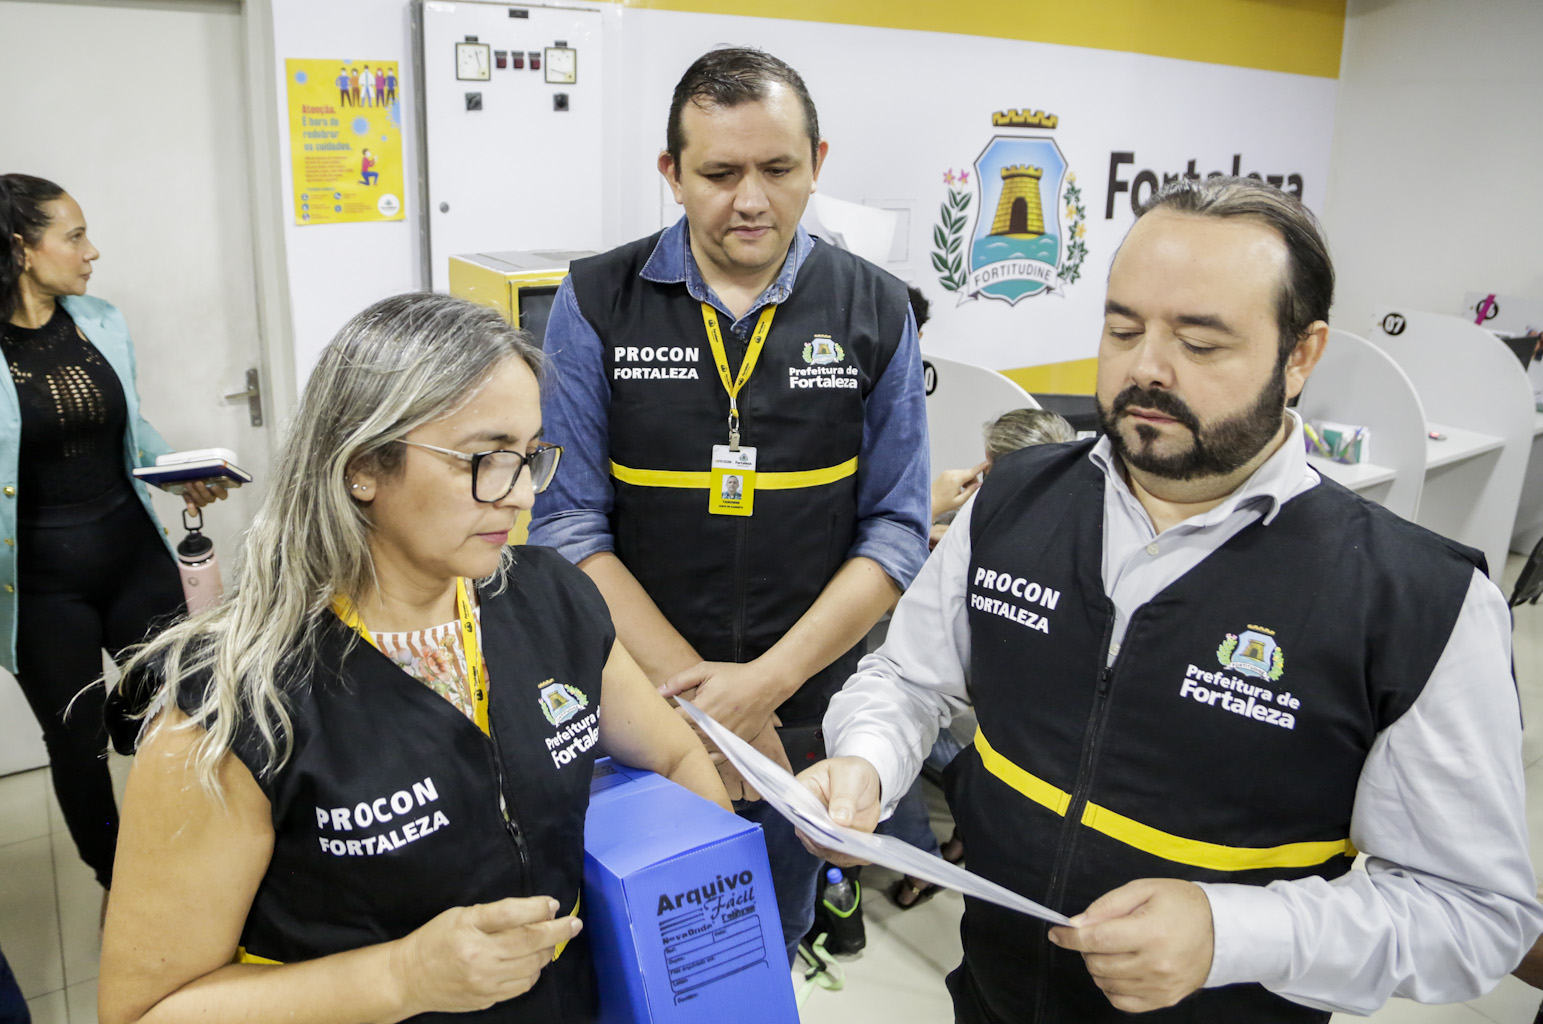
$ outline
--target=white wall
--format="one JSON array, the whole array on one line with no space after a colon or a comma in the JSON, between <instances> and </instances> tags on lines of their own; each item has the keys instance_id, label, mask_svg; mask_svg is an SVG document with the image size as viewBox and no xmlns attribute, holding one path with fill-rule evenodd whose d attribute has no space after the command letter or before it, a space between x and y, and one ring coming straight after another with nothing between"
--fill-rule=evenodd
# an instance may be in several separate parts
<instances>
[{"instance_id":1,"label":"white wall","mask_svg":"<svg viewBox=\"0 0 1543 1024\"><path fill-rule=\"evenodd\" d=\"M1231 169L1232 154L1243 153L1242 172L1298 172L1305 178L1304 201L1321 210L1327 187L1335 81L1119 52L953 34L652 10L626 10L621 45L610 50L620 65L614 80L627 83L627 106L613 111L612 200L620 205L613 243L646 234L659 226L659 178L653 163L663 141L672 87L693 59L717 44L761 46L800 70L819 108L821 130L832 146L819 186L824 193L853 202L899 201L911 208L907 262L886 268L920 287L934 305L926 339L929 351L994 368L1013 368L1094 357L1096 351L1108 262L1132 220L1128 192L1116 196L1113 219L1105 219L1111 151L1134 151L1135 161L1119 170L1126 183L1142 168L1181 174L1192 157L1199 173ZM1088 254L1080 282L1066 287L1064 297L1044 294L1011 305L990 299L964 300L940 287L929 261L947 170L967 169L993 135L1012 133L991 128L992 111L1030 107L1058 114L1057 140L1084 196ZM667 223L681 212L671 201L663 211Z\"/></svg>"},{"instance_id":2,"label":"white wall","mask_svg":"<svg viewBox=\"0 0 1543 1024\"><path fill-rule=\"evenodd\" d=\"M1362 334L1372 305L1384 302L1452 314L1460 313L1465 290L1543 298L1543 195L1538 191L1543 158L1543 7L1537 0L1486 0L1482 3L1453 3L1448 0L1349 0L1326 225L1340 278L1335 326Z\"/></svg>"},{"instance_id":3,"label":"white wall","mask_svg":"<svg viewBox=\"0 0 1543 1024\"><path fill-rule=\"evenodd\" d=\"M1128 193L1118 197L1113 218L1104 217L1111 151L1134 151L1135 161L1120 171L1128 182L1143 168L1179 174L1193 158L1200 173L1231 169L1233 154L1243 154L1242 171L1302 175L1305 201L1320 209L1327 189L1335 84L1334 80L1108 51L960 35L603 5L607 54L602 241L611 246L649 233L679 216L654 170L673 84L693 59L719 43L762 46L802 72L820 108L822 131L833 145L820 187L835 198L909 208L908 259L887 268L920 286L935 304L927 344L938 353L1003 369L1093 357L1108 261L1131 219ZM992 111L1019 108L1045 109L1061 117L1055 135L1084 195L1088 256L1081 279L1061 296L1040 295L1012 305L987 299L962 302L940 286L929 263L939 206L947 197L944 170L968 169L994 133ZM417 195L409 183L406 223L293 227L286 138L277 174L284 176L288 278L293 304L297 375L302 380L320 348L345 318L380 296L422 285L417 268ZM379 0L272 0L277 90L283 99L282 62L288 56L412 61L407 8ZM403 109L411 166L414 118L410 70ZM510 248L517 248L518 226L510 224Z\"/></svg>"},{"instance_id":4,"label":"white wall","mask_svg":"<svg viewBox=\"0 0 1543 1024\"><path fill-rule=\"evenodd\" d=\"M295 355L296 384L302 387L319 351L350 316L383 297L424 287L418 265L417 136L408 4L385 0L271 0L271 23L278 122L277 165L266 169L281 179L284 246ZM289 58L348 59L359 61L397 61L402 74L398 94L403 106L404 221L301 226L295 225L284 63Z\"/></svg>"}]
</instances>

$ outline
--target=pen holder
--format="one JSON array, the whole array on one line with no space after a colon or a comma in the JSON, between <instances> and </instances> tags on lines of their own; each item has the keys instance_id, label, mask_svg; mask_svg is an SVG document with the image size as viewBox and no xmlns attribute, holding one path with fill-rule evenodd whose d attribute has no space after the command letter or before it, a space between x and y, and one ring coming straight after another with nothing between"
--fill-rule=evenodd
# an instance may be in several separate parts
<instances>
[{"instance_id":1,"label":"pen holder","mask_svg":"<svg viewBox=\"0 0 1543 1024\"><path fill-rule=\"evenodd\" d=\"M1338 463L1352 465L1370 461L1370 431L1367 427L1344 424L1327 421L1319 421L1314 423L1304 422L1304 435L1307 451L1324 457Z\"/></svg>"}]
</instances>

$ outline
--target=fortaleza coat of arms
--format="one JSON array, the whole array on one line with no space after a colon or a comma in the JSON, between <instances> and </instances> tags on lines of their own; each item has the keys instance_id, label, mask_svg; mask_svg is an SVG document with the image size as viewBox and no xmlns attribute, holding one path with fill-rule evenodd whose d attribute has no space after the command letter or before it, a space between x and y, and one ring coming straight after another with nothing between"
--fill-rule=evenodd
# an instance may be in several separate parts
<instances>
[{"instance_id":1,"label":"fortaleza coat of arms","mask_svg":"<svg viewBox=\"0 0 1543 1024\"><path fill-rule=\"evenodd\" d=\"M1038 110L994 112L991 125L998 130L974 162L973 170L947 170L943 178L950 192L941 207L941 221L934 226L932 263L942 287L959 295L960 302L986 297L1013 303L1038 294L1064 294L1063 288L1078 281L1087 252L1084 241L1086 212L1076 180L1052 135L1059 117Z\"/></svg>"},{"instance_id":2,"label":"fortaleza coat of arms","mask_svg":"<svg viewBox=\"0 0 1543 1024\"><path fill-rule=\"evenodd\" d=\"M1284 653L1276 639L1274 630L1252 624L1239 634L1228 633L1216 651L1217 659L1223 668L1272 682L1278 682L1284 673Z\"/></svg>"}]
</instances>

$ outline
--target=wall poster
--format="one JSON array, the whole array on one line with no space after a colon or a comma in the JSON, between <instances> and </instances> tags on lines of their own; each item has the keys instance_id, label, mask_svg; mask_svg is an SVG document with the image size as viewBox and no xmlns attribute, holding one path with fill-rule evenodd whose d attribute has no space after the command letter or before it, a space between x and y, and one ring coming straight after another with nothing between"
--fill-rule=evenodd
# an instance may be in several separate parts
<instances>
[{"instance_id":1,"label":"wall poster","mask_svg":"<svg viewBox=\"0 0 1543 1024\"><path fill-rule=\"evenodd\" d=\"M299 225L404 220L404 185L402 161L401 93L403 86L397 61L286 59L286 73L295 223Z\"/></svg>"}]
</instances>

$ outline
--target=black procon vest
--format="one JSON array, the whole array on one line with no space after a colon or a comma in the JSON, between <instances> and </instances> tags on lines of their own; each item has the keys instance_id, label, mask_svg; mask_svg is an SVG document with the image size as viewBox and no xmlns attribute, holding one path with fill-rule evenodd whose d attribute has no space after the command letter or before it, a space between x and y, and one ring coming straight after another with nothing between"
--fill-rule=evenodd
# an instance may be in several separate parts
<instances>
[{"instance_id":1,"label":"black procon vest","mask_svg":"<svg viewBox=\"0 0 1543 1024\"><path fill-rule=\"evenodd\" d=\"M289 761L270 777L260 773L267 754L254 728L239 730L234 752L251 771L271 803L275 842L272 859L251 906L240 943L247 954L283 963L307 960L403 937L446 909L511 897L552 896L566 915L578 901L584 862L584 827L598 728L601 674L614 638L605 603L589 579L548 548L521 547L503 593L480 590L482 647L488 664L490 735L334 618L323 623L313 667L305 684L288 693L294 744ZM593 963L582 932L524 995L474 1014L421 1014L412 1021L571 1022L594 1019ZM196 705L197 694L187 693L186 708Z\"/></svg>"},{"instance_id":2,"label":"black procon vest","mask_svg":"<svg viewBox=\"0 0 1543 1024\"><path fill-rule=\"evenodd\" d=\"M638 276L661 237L656 235L573 264L571 280L578 306L604 343L604 365L611 391L610 448L615 495L611 521L616 553L678 632L707 660L746 662L764 653L805 613L843 562L856 536L858 457L863 437L865 401L899 345L907 304L903 283L850 253L817 242L801 266L789 296L780 304L756 368L738 397L742 444L758 448L753 517L710 515L706 482L713 446L727 444L728 397L715 366L700 307L683 283L657 283ZM851 675L860 651L856 648L810 680L778 710L784 724L816 722L833 692ZM730 371L737 372L748 346L719 313Z\"/></svg>"},{"instance_id":3,"label":"black procon vest","mask_svg":"<svg viewBox=\"0 0 1543 1024\"><path fill-rule=\"evenodd\" d=\"M1133 614L1116 658L1107 668L1114 609L1102 586L1104 475L1088 456L1090 442L1026 449L998 461L975 503L967 597L972 649L970 689L981 731L950 771L951 802L974 870L1071 916L1128 880L1151 877L1265 885L1273 880L1339 876L1351 867L1350 819L1360 773L1374 740L1413 704L1444 649L1481 556L1415 526L1327 480L1283 504L1272 523L1247 526ZM1050 945L1043 924L974 900L966 902L964 965L950 980L962 1022L1091 1022L1127 1020L1094 985L1079 954ZM1249 984L1202 990L1173 1008L1142 1016L1155 1022L1326 1021L1329 1016Z\"/></svg>"}]
</instances>

